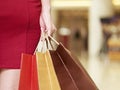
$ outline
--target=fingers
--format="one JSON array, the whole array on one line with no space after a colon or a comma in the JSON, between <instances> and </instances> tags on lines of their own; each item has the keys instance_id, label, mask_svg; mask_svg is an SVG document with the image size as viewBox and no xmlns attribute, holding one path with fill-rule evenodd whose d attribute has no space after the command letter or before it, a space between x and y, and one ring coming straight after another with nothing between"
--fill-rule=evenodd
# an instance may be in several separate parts
<instances>
[{"instance_id":1,"label":"fingers","mask_svg":"<svg viewBox=\"0 0 120 90\"><path fill-rule=\"evenodd\" d=\"M50 36L52 36L57 30L54 24L52 23L51 27L47 29L46 30L47 34Z\"/></svg>"},{"instance_id":2,"label":"fingers","mask_svg":"<svg viewBox=\"0 0 120 90\"><path fill-rule=\"evenodd\" d=\"M51 34L52 36L57 30L57 29L53 23L52 24L52 28L51 31L52 29Z\"/></svg>"}]
</instances>

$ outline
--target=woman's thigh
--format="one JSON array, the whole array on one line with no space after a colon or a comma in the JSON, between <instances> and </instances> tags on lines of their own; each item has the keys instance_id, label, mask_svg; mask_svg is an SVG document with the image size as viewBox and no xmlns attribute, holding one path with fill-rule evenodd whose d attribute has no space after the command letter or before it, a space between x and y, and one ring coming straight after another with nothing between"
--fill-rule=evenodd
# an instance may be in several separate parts
<instances>
[{"instance_id":1,"label":"woman's thigh","mask_svg":"<svg viewBox=\"0 0 120 90\"><path fill-rule=\"evenodd\" d=\"M20 71L19 69L1 69L0 72L0 90L18 90L19 81Z\"/></svg>"}]
</instances>

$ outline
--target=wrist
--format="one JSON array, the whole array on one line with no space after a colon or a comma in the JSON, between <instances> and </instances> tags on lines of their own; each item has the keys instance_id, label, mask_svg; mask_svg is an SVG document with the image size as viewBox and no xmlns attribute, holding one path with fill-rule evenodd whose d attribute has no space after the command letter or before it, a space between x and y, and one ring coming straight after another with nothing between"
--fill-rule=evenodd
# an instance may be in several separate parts
<instances>
[{"instance_id":1,"label":"wrist","mask_svg":"<svg viewBox=\"0 0 120 90\"><path fill-rule=\"evenodd\" d=\"M51 8L48 6L44 7L46 6L42 7L42 12L51 12Z\"/></svg>"},{"instance_id":2,"label":"wrist","mask_svg":"<svg viewBox=\"0 0 120 90\"><path fill-rule=\"evenodd\" d=\"M41 15L42 16L47 16L45 15L49 16L50 15L51 17L51 12L48 10L42 10Z\"/></svg>"},{"instance_id":3,"label":"wrist","mask_svg":"<svg viewBox=\"0 0 120 90\"><path fill-rule=\"evenodd\" d=\"M42 11L45 12L50 12L51 6L51 5L50 1L52 0L41 0L42 6Z\"/></svg>"}]
</instances>

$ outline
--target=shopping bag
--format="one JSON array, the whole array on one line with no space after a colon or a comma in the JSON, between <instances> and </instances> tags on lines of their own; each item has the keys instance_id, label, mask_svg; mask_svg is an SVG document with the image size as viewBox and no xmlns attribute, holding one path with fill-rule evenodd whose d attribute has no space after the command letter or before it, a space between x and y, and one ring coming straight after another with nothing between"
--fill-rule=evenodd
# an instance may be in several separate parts
<instances>
[{"instance_id":1,"label":"shopping bag","mask_svg":"<svg viewBox=\"0 0 120 90\"><path fill-rule=\"evenodd\" d=\"M39 90L38 81L37 71L36 56L35 55L23 54L22 55L21 62L22 60L21 65L20 78L19 85L19 89L17 90Z\"/></svg>"},{"instance_id":2,"label":"shopping bag","mask_svg":"<svg viewBox=\"0 0 120 90\"><path fill-rule=\"evenodd\" d=\"M95 84L90 77L86 71L80 63L77 63L78 60L74 60L76 59L72 56L71 57L72 53L71 55L69 51L68 53L68 50L61 44L60 43L57 49L57 52L62 60L64 64L65 64L71 75L76 84L79 89L80 90L98 90L98 89Z\"/></svg>"},{"instance_id":3,"label":"shopping bag","mask_svg":"<svg viewBox=\"0 0 120 90\"><path fill-rule=\"evenodd\" d=\"M43 53L39 52L36 53L37 63L38 73L39 87L40 90L61 90L57 77L54 69L53 63L51 59L51 57L49 53L49 51L47 51Z\"/></svg>"},{"instance_id":4,"label":"shopping bag","mask_svg":"<svg viewBox=\"0 0 120 90\"><path fill-rule=\"evenodd\" d=\"M64 63L63 63L61 59L57 53L56 51L50 51L51 57L52 57L53 63L57 76L58 79L61 87L61 90L80 90L77 88L77 84L76 86L75 82L71 76L67 68Z\"/></svg>"},{"instance_id":5,"label":"shopping bag","mask_svg":"<svg viewBox=\"0 0 120 90\"><path fill-rule=\"evenodd\" d=\"M98 90L98 89L95 84L90 77L86 71L83 67L79 61L79 64L77 59L76 61L76 59L69 50L68 50L60 43L58 43L58 46L56 50L54 51L49 52L51 53L51 56L54 63L54 66L56 71L57 77L58 75L58 79L60 75L58 74L64 74L61 72L62 73L57 73L60 69L60 68L62 68L57 66L58 62L58 60L61 60L62 64L64 64L65 69L66 68L69 75L70 77L71 75L72 80L75 84L77 87L77 89L69 89L72 90ZM66 78L65 78L61 78L59 79L66 80ZM64 86L61 82L61 87ZM65 90L69 90L67 89L62 89ZM56 40L51 39L54 41ZM70 83L69 81L68 84Z\"/></svg>"}]
</instances>

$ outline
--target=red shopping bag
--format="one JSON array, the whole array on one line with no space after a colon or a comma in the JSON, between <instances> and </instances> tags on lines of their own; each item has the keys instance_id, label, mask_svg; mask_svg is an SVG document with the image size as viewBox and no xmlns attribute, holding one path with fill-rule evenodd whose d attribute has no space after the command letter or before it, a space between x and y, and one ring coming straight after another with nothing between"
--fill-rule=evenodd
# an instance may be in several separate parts
<instances>
[{"instance_id":1,"label":"red shopping bag","mask_svg":"<svg viewBox=\"0 0 120 90\"><path fill-rule=\"evenodd\" d=\"M19 90L39 90L38 79L37 71L36 56L35 55L23 54L22 55L21 62L22 60L21 67L20 77L19 86Z\"/></svg>"}]
</instances>

